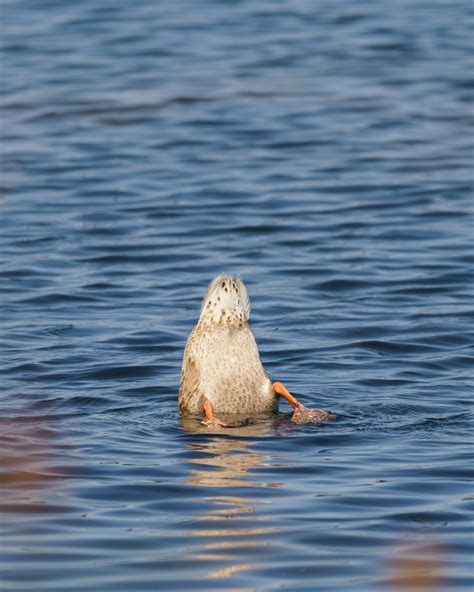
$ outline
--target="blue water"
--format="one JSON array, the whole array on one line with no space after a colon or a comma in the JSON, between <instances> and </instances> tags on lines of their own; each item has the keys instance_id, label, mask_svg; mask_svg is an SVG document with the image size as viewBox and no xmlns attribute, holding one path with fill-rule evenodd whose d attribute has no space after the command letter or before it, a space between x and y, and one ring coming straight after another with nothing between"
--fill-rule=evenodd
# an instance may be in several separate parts
<instances>
[{"instance_id":1,"label":"blue water","mask_svg":"<svg viewBox=\"0 0 474 592\"><path fill-rule=\"evenodd\" d=\"M105 590L354 591L408 590L417 577L431 590L472 590L473 512L472 460L473 264L473 53L471 2L382 1L111 1L3 0L1 49L0 339L1 591ZM266 369L306 403L338 413L337 421L297 427L285 415L254 426L213 431L177 416L177 397L182 351L208 281L218 272L241 273L252 300L252 325Z\"/></svg>"}]
</instances>

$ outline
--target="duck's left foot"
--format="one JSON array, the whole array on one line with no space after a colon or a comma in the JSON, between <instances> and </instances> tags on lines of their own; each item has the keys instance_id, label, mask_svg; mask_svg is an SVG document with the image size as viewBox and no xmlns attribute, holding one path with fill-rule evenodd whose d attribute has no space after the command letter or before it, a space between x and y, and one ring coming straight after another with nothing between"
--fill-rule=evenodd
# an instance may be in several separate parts
<instances>
[{"instance_id":1,"label":"duck's left foot","mask_svg":"<svg viewBox=\"0 0 474 592\"><path fill-rule=\"evenodd\" d=\"M204 413L205 415L202 422L203 426L217 428L226 427L226 423L215 416L214 417L212 403L207 398L204 403Z\"/></svg>"},{"instance_id":2,"label":"duck's left foot","mask_svg":"<svg viewBox=\"0 0 474 592\"><path fill-rule=\"evenodd\" d=\"M300 403L294 410L291 420L296 423L301 424L313 423L325 420L335 419L336 415L327 412L327 411L319 409L309 409Z\"/></svg>"},{"instance_id":3,"label":"duck's left foot","mask_svg":"<svg viewBox=\"0 0 474 592\"><path fill-rule=\"evenodd\" d=\"M222 428L227 427L227 425L225 421L218 419L220 418L213 416L215 417L213 417L209 419L205 417L202 421L202 425L207 427L214 428Z\"/></svg>"}]
</instances>

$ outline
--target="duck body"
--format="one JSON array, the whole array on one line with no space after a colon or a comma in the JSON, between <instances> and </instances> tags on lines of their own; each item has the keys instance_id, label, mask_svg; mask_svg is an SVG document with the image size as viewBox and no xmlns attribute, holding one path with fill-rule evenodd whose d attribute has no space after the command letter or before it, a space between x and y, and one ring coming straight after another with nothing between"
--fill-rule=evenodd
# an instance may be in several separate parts
<instances>
[{"instance_id":1,"label":"duck body","mask_svg":"<svg viewBox=\"0 0 474 592\"><path fill-rule=\"evenodd\" d=\"M240 278L220 274L210 283L203 301L200 318L189 336L184 351L179 394L179 410L181 415L185 416L202 414L206 400L210 402L215 413L228 414L244 414L273 413L277 411L279 398L273 387L272 383L261 362L257 345L249 324L250 304L245 286Z\"/></svg>"}]
</instances>

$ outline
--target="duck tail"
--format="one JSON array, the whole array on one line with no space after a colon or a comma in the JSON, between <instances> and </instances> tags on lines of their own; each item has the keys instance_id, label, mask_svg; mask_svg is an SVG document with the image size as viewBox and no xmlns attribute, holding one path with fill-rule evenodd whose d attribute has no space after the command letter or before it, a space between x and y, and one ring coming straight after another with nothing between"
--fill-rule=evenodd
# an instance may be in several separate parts
<instances>
[{"instance_id":1,"label":"duck tail","mask_svg":"<svg viewBox=\"0 0 474 592\"><path fill-rule=\"evenodd\" d=\"M222 273L215 278L210 283L204 298L202 306L200 320L212 323L233 326L243 326L247 324L250 313L250 305L246 288L239 276L233 277Z\"/></svg>"}]
</instances>

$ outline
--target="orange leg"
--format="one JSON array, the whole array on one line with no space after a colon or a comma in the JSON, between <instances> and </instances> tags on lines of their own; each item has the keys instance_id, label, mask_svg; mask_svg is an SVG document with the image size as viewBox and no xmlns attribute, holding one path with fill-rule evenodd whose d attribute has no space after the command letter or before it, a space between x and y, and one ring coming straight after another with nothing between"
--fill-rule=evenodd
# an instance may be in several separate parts
<instances>
[{"instance_id":1,"label":"orange leg","mask_svg":"<svg viewBox=\"0 0 474 592\"><path fill-rule=\"evenodd\" d=\"M274 392L285 398L293 408L294 412L291 420L298 424L312 423L316 421L331 419L336 419L335 415L319 409L307 409L303 404L299 403L295 397L291 394L281 382L276 382L272 384Z\"/></svg>"},{"instance_id":2,"label":"orange leg","mask_svg":"<svg viewBox=\"0 0 474 592\"><path fill-rule=\"evenodd\" d=\"M214 417L213 414L213 407L211 402L207 399L206 398L204 405L205 422L206 421L212 421Z\"/></svg>"},{"instance_id":3,"label":"orange leg","mask_svg":"<svg viewBox=\"0 0 474 592\"><path fill-rule=\"evenodd\" d=\"M209 399L205 399L204 406L203 404L204 412L204 417L202 421L202 424L208 427L215 427L213 428L222 427L226 427L226 423L218 418L214 415L213 406Z\"/></svg>"},{"instance_id":4,"label":"orange leg","mask_svg":"<svg viewBox=\"0 0 474 592\"><path fill-rule=\"evenodd\" d=\"M301 406L301 405L297 400L286 388L281 382L274 382L272 386L274 391L278 394L282 396L287 400L294 410Z\"/></svg>"}]
</instances>

